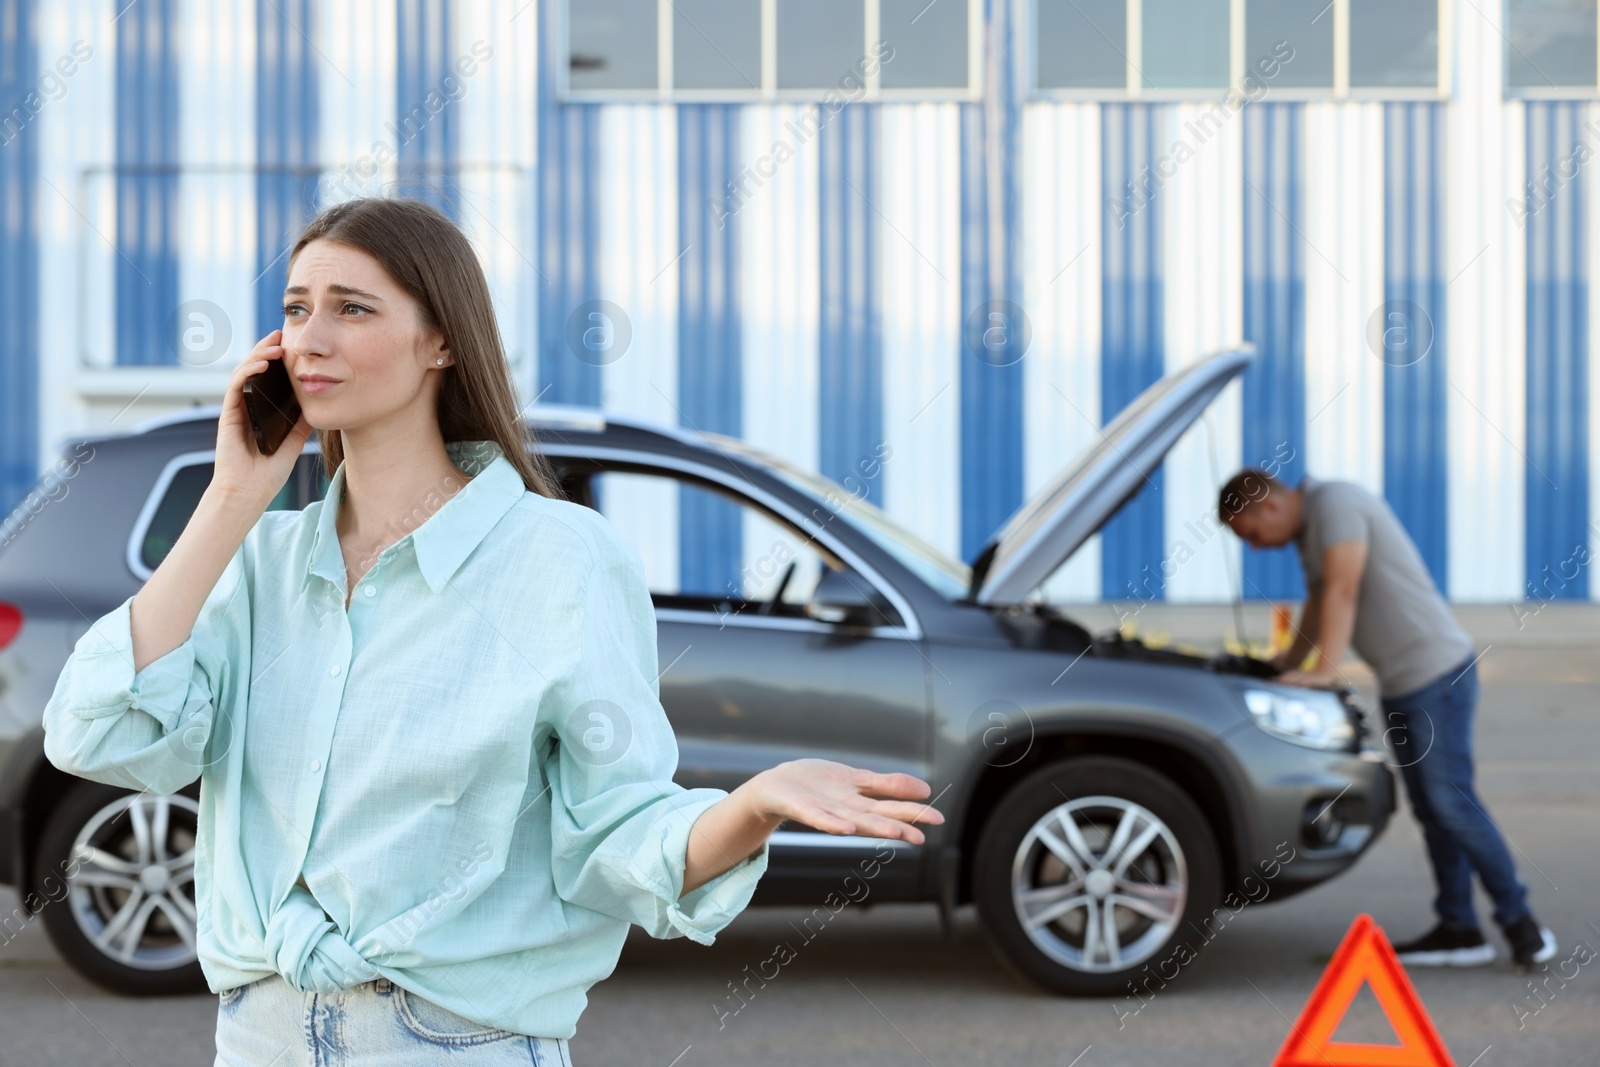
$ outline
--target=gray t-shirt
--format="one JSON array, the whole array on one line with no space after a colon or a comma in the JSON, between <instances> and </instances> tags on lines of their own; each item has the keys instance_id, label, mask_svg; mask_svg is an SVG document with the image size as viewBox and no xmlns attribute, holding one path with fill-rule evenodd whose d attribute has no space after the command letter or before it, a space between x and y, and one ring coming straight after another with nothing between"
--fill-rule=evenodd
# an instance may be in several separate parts
<instances>
[{"instance_id":1,"label":"gray t-shirt","mask_svg":"<svg viewBox=\"0 0 1600 1067\"><path fill-rule=\"evenodd\" d=\"M1295 538L1308 588L1321 583L1324 551L1340 541L1365 541L1369 549L1359 589L1351 645L1376 673L1383 697L1394 697L1420 689L1460 665L1475 653L1472 640L1455 618L1432 579L1417 548L1387 502L1356 484L1343 481L1320 481L1307 476L1300 487L1304 495L1302 524Z\"/></svg>"}]
</instances>

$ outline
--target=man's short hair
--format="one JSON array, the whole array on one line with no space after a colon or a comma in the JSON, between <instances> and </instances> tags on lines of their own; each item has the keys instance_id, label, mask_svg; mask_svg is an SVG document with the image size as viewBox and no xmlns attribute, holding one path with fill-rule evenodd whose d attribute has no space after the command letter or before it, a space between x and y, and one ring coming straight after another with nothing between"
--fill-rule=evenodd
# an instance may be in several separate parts
<instances>
[{"instance_id":1,"label":"man's short hair","mask_svg":"<svg viewBox=\"0 0 1600 1067\"><path fill-rule=\"evenodd\" d=\"M1289 487L1262 468L1246 468L1233 476L1220 490L1218 500L1218 515L1224 522L1228 522L1254 505L1274 491L1281 491Z\"/></svg>"}]
</instances>

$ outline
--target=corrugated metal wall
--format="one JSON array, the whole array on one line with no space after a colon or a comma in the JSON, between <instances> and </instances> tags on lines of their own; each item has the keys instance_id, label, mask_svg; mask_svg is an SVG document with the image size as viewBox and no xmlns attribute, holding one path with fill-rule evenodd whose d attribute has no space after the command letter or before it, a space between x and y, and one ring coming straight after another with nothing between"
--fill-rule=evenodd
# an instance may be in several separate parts
<instances>
[{"instance_id":1,"label":"corrugated metal wall","mask_svg":"<svg viewBox=\"0 0 1600 1067\"><path fill-rule=\"evenodd\" d=\"M1296 483L1306 472L1306 258L1305 126L1304 109L1296 104L1265 103L1245 109L1243 177L1244 338L1258 347L1258 360L1242 383L1242 447L1244 462L1276 469L1277 476ZM1299 564L1287 553L1247 553L1243 563L1243 586L1246 596L1300 598L1305 592Z\"/></svg>"},{"instance_id":2,"label":"corrugated metal wall","mask_svg":"<svg viewBox=\"0 0 1600 1067\"><path fill-rule=\"evenodd\" d=\"M528 399L608 406L692 428L735 434L851 485L932 542L965 559L1142 387L1226 342L1248 338L1263 354L1123 514L1048 585L1054 597L1194 600L1300 595L1292 557L1243 551L1211 515L1217 482L1246 461L1361 482L1386 496L1406 522L1436 577L1456 600L1600 597L1586 564L1597 544L1595 395L1593 160L1572 164L1574 145L1600 146L1595 103L1502 100L1499 5L1454 21L1449 102L1094 103L1029 99L1021 83L1022 0L985 0L983 98L970 102L688 104L563 102L557 95L559 0L360 0L349 4L80 0L0 0L10 101L77 47L76 70L10 133L0 159L5 231L0 286L15 312L0 319L0 499L17 501L69 432L130 426L140 416L218 394L227 369L277 323L288 245L317 208L356 194L398 190L438 202L480 247L515 368ZM635 509L654 530L653 563L710 581L725 554L751 553L735 510L710 515L717 537L689 544L665 499ZM580 342L597 313L626 343L598 353ZM1406 338L1378 356L1373 338Z\"/></svg>"},{"instance_id":3,"label":"corrugated metal wall","mask_svg":"<svg viewBox=\"0 0 1600 1067\"><path fill-rule=\"evenodd\" d=\"M40 51L38 13L32 5L15 5L4 13L0 41L0 92L22 104L0 116L0 197L4 197L0 217L0 303L20 313L0 314L0 501L9 507L21 498L41 472L38 446L39 320L33 310L39 306L40 209L38 205L41 139L31 126L38 119L25 101L25 94L36 91ZM34 100L43 109L42 97Z\"/></svg>"},{"instance_id":4,"label":"corrugated metal wall","mask_svg":"<svg viewBox=\"0 0 1600 1067\"><path fill-rule=\"evenodd\" d=\"M1539 102L1527 107L1527 172L1539 186L1547 175L1555 179L1542 191L1547 202L1527 219L1526 362L1527 419L1526 538L1528 576L1542 595L1586 596L1590 585L1588 567L1576 565L1574 530L1581 530L1589 517L1587 457L1569 443L1588 439L1588 362L1590 283L1587 213L1590 199L1583 182L1568 180L1578 165L1572 147L1581 143L1588 105L1565 102Z\"/></svg>"}]
</instances>

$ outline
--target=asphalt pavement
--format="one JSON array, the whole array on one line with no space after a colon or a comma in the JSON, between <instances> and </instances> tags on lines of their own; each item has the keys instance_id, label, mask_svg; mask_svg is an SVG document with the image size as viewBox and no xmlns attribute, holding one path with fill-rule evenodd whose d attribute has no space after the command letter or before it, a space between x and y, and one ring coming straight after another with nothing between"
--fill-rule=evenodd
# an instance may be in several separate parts
<instances>
[{"instance_id":1,"label":"asphalt pavement","mask_svg":"<svg viewBox=\"0 0 1600 1067\"><path fill-rule=\"evenodd\" d=\"M576 1067L739 1065L1054 1065L1058 1067L1269 1065L1342 936L1359 913L1370 913L1395 941L1423 931L1431 922L1431 882L1416 824L1404 807L1381 840L1350 873L1293 899L1247 905L1219 931L1194 964L1148 999L1072 1000L1046 994L1016 975L990 950L970 906L959 914L953 941L944 940L932 906L849 906L806 941L795 930L806 909L749 909L706 948L683 939L656 942L634 929L614 976L594 988L570 1050ZM1514 971L1504 955L1491 967L1454 971L1412 969L1412 980L1458 1067L1600 1064L1600 855L1595 813L1600 803L1600 610L1551 605L1532 617L1496 605L1459 612L1479 639L1482 695L1476 741L1480 791L1511 843L1539 918L1556 931L1563 947L1549 970L1532 976ZM36 920L0 947L0 1063L196 1067L212 1064L216 1003L211 996L135 1000L111 996L78 977L59 960ZM1214 642L1232 612L1146 607L1135 621L1142 631L1176 641ZM1377 1003L1364 992L1336 1036L1346 1040L1392 1041ZM799 947L777 974L740 1001L729 990L767 961L780 941ZM1264 637L1266 615L1253 609L1249 630ZM0 914L12 914L15 896L0 891ZM1490 930L1488 901L1479 894L1483 921Z\"/></svg>"}]
</instances>

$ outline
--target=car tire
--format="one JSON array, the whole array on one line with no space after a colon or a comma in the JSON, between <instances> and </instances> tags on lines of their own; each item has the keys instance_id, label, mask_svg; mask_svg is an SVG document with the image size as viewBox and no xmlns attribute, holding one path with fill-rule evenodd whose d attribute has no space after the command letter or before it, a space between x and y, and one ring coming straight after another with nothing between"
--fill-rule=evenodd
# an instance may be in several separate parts
<instances>
[{"instance_id":1,"label":"car tire","mask_svg":"<svg viewBox=\"0 0 1600 1067\"><path fill-rule=\"evenodd\" d=\"M975 902L990 939L1001 958L1037 984L1060 994L1083 996L1123 995L1143 987L1153 974L1164 983L1192 959L1206 938L1189 936L1214 914L1221 894L1221 859L1216 835L1193 799L1168 778L1136 762L1111 757L1080 757L1048 765L1022 779L1002 800L981 829L973 876Z\"/></svg>"},{"instance_id":2,"label":"car tire","mask_svg":"<svg viewBox=\"0 0 1600 1067\"><path fill-rule=\"evenodd\" d=\"M30 883L48 936L65 961L88 980L121 995L159 996L203 992L208 987L192 945L195 927L193 872L198 806L190 795L137 793L85 780L70 787L46 820L35 854ZM120 934L113 933L104 948L94 940L121 920Z\"/></svg>"}]
</instances>

